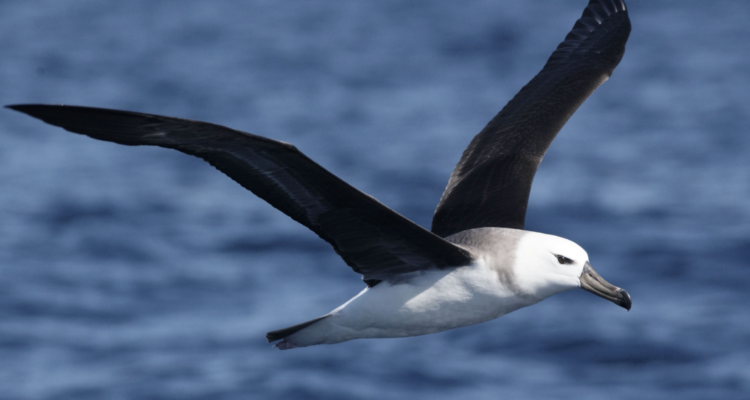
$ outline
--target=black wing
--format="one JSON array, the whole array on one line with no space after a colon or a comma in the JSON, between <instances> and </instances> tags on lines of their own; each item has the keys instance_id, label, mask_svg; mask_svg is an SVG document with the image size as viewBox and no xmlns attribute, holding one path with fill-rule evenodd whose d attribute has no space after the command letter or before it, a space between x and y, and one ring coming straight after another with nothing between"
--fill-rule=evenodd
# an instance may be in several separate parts
<instances>
[{"instance_id":1,"label":"black wing","mask_svg":"<svg viewBox=\"0 0 750 400\"><path fill-rule=\"evenodd\" d=\"M631 27L624 1L619 0L591 0L572 30L553 53L540 73L533 78L488 124L471 142L453 172L434 215L431 230L442 238L467 229L483 227L503 227L523 229L529 194L535 173L549 145L569 118L591 93L609 77L622 58Z\"/></svg>"},{"instance_id":2,"label":"black wing","mask_svg":"<svg viewBox=\"0 0 750 400\"><path fill-rule=\"evenodd\" d=\"M370 286L392 275L432 268L444 268L465 265L472 260L467 252L421 227L385 206L370 196L352 187L308 158L292 145L220 126L203 122L123 111L71 106L29 105L15 105L8 107L70 131L98 139L126 145L153 145L173 149L202 158L238 183L326 240L354 271L359 272Z\"/></svg>"}]
</instances>

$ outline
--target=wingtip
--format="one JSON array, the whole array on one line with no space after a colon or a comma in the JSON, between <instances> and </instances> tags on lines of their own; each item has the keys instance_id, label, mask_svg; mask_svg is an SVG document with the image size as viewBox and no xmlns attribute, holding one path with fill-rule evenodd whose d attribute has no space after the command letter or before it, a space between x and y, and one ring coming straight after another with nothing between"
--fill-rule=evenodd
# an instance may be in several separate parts
<instances>
[{"instance_id":1,"label":"wingtip","mask_svg":"<svg viewBox=\"0 0 750 400\"><path fill-rule=\"evenodd\" d=\"M13 110L44 121L53 125L61 126L48 120L50 118L56 115L64 108L69 110L74 107L58 104L13 104L4 106L5 108Z\"/></svg>"},{"instance_id":2,"label":"wingtip","mask_svg":"<svg viewBox=\"0 0 750 400\"><path fill-rule=\"evenodd\" d=\"M20 112L27 114L32 115L32 111L41 107L45 107L45 105L35 104L11 104L13 105L8 105L4 106L5 108Z\"/></svg>"},{"instance_id":3,"label":"wingtip","mask_svg":"<svg viewBox=\"0 0 750 400\"><path fill-rule=\"evenodd\" d=\"M624 0L590 0L586 8L596 5L603 7L609 11L611 11L610 7L613 7L615 13L620 12L627 12L627 6Z\"/></svg>"}]
</instances>

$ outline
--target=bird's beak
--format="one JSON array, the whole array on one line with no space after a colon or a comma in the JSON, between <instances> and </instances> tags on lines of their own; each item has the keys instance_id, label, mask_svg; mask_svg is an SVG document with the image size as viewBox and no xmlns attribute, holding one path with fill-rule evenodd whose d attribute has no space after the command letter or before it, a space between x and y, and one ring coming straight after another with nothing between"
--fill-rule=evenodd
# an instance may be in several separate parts
<instances>
[{"instance_id":1,"label":"bird's beak","mask_svg":"<svg viewBox=\"0 0 750 400\"><path fill-rule=\"evenodd\" d=\"M603 298L611 301L629 311L631 307L631 299L629 295L626 291L607 282L594 270L587 260L580 278L581 288Z\"/></svg>"}]
</instances>

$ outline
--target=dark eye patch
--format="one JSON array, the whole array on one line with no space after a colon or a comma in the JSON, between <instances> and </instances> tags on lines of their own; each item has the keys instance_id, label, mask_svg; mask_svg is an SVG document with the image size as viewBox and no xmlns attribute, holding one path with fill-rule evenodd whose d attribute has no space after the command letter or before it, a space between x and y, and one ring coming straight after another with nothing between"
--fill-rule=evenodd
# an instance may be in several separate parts
<instances>
[{"instance_id":1,"label":"dark eye patch","mask_svg":"<svg viewBox=\"0 0 750 400\"><path fill-rule=\"evenodd\" d=\"M555 256L560 264L565 264L565 265L574 263L573 262L573 260L564 256L560 255L555 255Z\"/></svg>"}]
</instances>

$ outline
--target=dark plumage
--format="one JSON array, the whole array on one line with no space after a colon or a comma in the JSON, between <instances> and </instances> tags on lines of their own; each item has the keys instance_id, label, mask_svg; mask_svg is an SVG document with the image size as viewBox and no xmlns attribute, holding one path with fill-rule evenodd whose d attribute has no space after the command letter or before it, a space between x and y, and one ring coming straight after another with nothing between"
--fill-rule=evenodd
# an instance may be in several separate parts
<instances>
[{"instance_id":1,"label":"dark plumage","mask_svg":"<svg viewBox=\"0 0 750 400\"><path fill-rule=\"evenodd\" d=\"M620 0L591 0L572 30L553 53L542 70L504 107L470 143L452 174L433 217L431 230L442 238L467 229L483 227L502 227L523 229L530 190L535 173L547 149L561 128L589 95L609 77L622 58L631 27L624 2Z\"/></svg>"},{"instance_id":2,"label":"dark plumage","mask_svg":"<svg viewBox=\"0 0 750 400\"><path fill-rule=\"evenodd\" d=\"M466 251L446 241L395 212L372 197L354 188L320 166L289 144L204 122L124 111L73 106L31 105L14 105L9 107L70 131L98 139L126 145L153 145L173 149L202 158L250 191L313 231L329 243L353 270L363 275L363 279L371 285L388 276L430 268L444 268L465 265L471 260Z\"/></svg>"}]
</instances>

